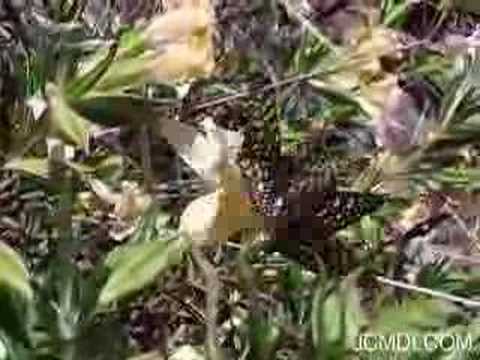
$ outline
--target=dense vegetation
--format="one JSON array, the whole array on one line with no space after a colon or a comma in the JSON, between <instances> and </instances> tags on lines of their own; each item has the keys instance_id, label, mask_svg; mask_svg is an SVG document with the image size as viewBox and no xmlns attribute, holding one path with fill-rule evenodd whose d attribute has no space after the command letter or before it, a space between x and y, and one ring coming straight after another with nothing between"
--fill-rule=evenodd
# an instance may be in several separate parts
<instances>
[{"instance_id":1,"label":"dense vegetation","mask_svg":"<svg viewBox=\"0 0 480 360\"><path fill-rule=\"evenodd\" d=\"M247 0L96 0L8 1L0 2L0 359L126 359L135 360L253 359L480 359L480 246L479 235L480 55L480 7L475 1L395 0Z\"/></svg>"}]
</instances>

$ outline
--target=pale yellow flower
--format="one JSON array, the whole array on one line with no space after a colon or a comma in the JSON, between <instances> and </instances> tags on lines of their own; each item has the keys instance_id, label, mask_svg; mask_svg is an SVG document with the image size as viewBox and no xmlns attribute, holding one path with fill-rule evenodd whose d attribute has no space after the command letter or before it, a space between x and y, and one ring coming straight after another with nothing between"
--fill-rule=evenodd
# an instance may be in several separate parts
<instances>
[{"instance_id":1,"label":"pale yellow flower","mask_svg":"<svg viewBox=\"0 0 480 360\"><path fill-rule=\"evenodd\" d=\"M158 81L184 81L193 78L211 75L215 67L213 37L214 25L211 9L203 2L187 2L187 3L154 19L145 30L144 35L147 43L154 48L159 49L160 53L151 61L148 67L153 78Z\"/></svg>"},{"instance_id":2,"label":"pale yellow flower","mask_svg":"<svg viewBox=\"0 0 480 360\"><path fill-rule=\"evenodd\" d=\"M205 246L226 242L229 238L240 230L256 228L258 229L262 227L262 219L254 213L250 202L246 193L246 187L238 169L229 165L221 174L219 186L215 191L211 193L196 199L189 204L183 213L181 217L179 230L190 238L196 245Z\"/></svg>"},{"instance_id":3,"label":"pale yellow flower","mask_svg":"<svg viewBox=\"0 0 480 360\"><path fill-rule=\"evenodd\" d=\"M255 214L247 195L248 186L235 161L235 156L243 138L240 133L229 131L215 125L213 119L207 118L201 125L206 133L201 133L191 126L170 118L162 118L159 124L159 135L165 138L175 149L179 155L204 181L209 193L194 200L185 209L181 217L179 230L197 245L204 246L225 242L234 234L240 230L252 228L257 229L262 227L262 219Z\"/></svg>"},{"instance_id":4,"label":"pale yellow flower","mask_svg":"<svg viewBox=\"0 0 480 360\"><path fill-rule=\"evenodd\" d=\"M136 183L128 182L123 182L121 192L115 192L104 183L97 179L90 180L90 185L95 195L107 204L114 206L113 214L119 218L124 220L131 221L137 218L143 214L151 204L151 197L143 192L141 190Z\"/></svg>"},{"instance_id":5,"label":"pale yellow flower","mask_svg":"<svg viewBox=\"0 0 480 360\"><path fill-rule=\"evenodd\" d=\"M382 56L397 56L400 45L397 35L394 31L378 26L372 26L359 30L357 35L351 42L350 46L345 51L343 60L338 65L338 71L326 77L325 84L329 85L347 92L355 90L352 95L364 110L373 118L378 117L384 108L384 104L390 92L397 84L397 76L384 71L380 60Z\"/></svg>"}]
</instances>

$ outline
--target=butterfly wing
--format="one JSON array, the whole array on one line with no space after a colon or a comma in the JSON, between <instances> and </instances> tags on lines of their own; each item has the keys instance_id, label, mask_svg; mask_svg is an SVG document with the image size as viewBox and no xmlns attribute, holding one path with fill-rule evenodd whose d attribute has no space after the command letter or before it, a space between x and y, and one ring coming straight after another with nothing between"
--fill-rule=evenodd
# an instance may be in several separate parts
<instances>
[{"instance_id":1,"label":"butterfly wing","mask_svg":"<svg viewBox=\"0 0 480 360\"><path fill-rule=\"evenodd\" d=\"M315 214L315 226L322 228L327 235L342 229L358 221L360 218L377 210L385 203L386 197L382 195L345 191L329 191L323 193L319 202L314 205L313 210Z\"/></svg>"},{"instance_id":2,"label":"butterfly wing","mask_svg":"<svg viewBox=\"0 0 480 360\"><path fill-rule=\"evenodd\" d=\"M329 161L323 156L318 167L318 158L309 152L291 157L281 156L281 145L278 112L278 99L270 92L227 102L224 107L215 112L216 106L210 108L211 116L218 125L233 130L243 129L244 141L237 160L242 173L251 182L254 207L265 216L267 226L271 233L277 250L295 259L310 258L314 252L319 253L322 258L329 253L343 254L338 245L328 241L335 232L357 221L363 216L377 210L385 201L384 196L344 191L336 191L334 179L328 179L328 170L323 166ZM314 157L317 161L316 166L311 161Z\"/></svg>"},{"instance_id":3,"label":"butterfly wing","mask_svg":"<svg viewBox=\"0 0 480 360\"><path fill-rule=\"evenodd\" d=\"M278 101L275 91L258 92L253 90L251 95L237 99L233 98L223 102L215 105L216 98L200 96L201 87L194 86L184 102L181 118L185 121L197 123L207 116L211 116L217 125L230 130L243 132L244 140L237 157L237 163L243 175L249 182L251 186L251 200L256 211L264 215L268 216L273 214L275 201L277 165L280 157L281 146L280 141L280 130L278 120ZM265 84L254 86L256 88ZM210 102L211 106L207 106Z\"/></svg>"},{"instance_id":4,"label":"butterfly wing","mask_svg":"<svg viewBox=\"0 0 480 360\"><path fill-rule=\"evenodd\" d=\"M274 249L312 269L316 267L315 255L319 257L325 265L336 271L348 272L356 263L354 250L348 247L341 241L333 236L338 231L356 222L363 216L374 212L385 203L386 196L346 191L325 190L327 191L312 191L290 192L283 203L282 214L276 218L271 232L274 243ZM304 189L311 189L315 185L305 185Z\"/></svg>"},{"instance_id":5,"label":"butterfly wing","mask_svg":"<svg viewBox=\"0 0 480 360\"><path fill-rule=\"evenodd\" d=\"M277 105L275 97L261 97L251 102L251 119L244 131L244 142L238 156L238 163L243 175L250 181L251 186L252 200L257 211L266 216L274 215L277 189L276 191L277 168L280 157L281 146L280 145L280 134L277 115Z\"/></svg>"}]
</instances>

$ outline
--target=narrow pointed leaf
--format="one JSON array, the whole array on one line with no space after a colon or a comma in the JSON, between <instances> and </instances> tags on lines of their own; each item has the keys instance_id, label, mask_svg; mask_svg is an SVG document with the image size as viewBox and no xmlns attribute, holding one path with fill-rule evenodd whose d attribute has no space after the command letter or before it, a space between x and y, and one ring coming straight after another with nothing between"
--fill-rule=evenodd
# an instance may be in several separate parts
<instances>
[{"instance_id":1,"label":"narrow pointed leaf","mask_svg":"<svg viewBox=\"0 0 480 360\"><path fill-rule=\"evenodd\" d=\"M36 158L30 157L32 158L23 158L15 159L11 160L4 165L4 169L20 171L33 175L45 178L49 177L48 176L49 169L48 158Z\"/></svg>"},{"instance_id":2,"label":"narrow pointed leaf","mask_svg":"<svg viewBox=\"0 0 480 360\"><path fill-rule=\"evenodd\" d=\"M129 125L135 124L139 125L147 123L154 118L154 110L152 104L143 98L137 97L138 98L123 95L113 96L99 96L84 98L77 100L72 100L72 106L78 113L96 124L107 127L111 127L128 124Z\"/></svg>"},{"instance_id":3,"label":"narrow pointed leaf","mask_svg":"<svg viewBox=\"0 0 480 360\"><path fill-rule=\"evenodd\" d=\"M85 149L88 149L89 134L91 123L74 111L67 102L60 90L52 84L48 84L46 91L49 102L50 110L50 118L52 131L62 137L67 142L71 144L80 146Z\"/></svg>"},{"instance_id":4,"label":"narrow pointed leaf","mask_svg":"<svg viewBox=\"0 0 480 360\"><path fill-rule=\"evenodd\" d=\"M7 286L23 295L26 299L31 300L33 297L33 291L29 282L29 275L25 266L25 265L19 255L11 247L0 241L0 286Z\"/></svg>"},{"instance_id":5,"label":"narrow pointed leaf","mask_svg":"<svg viewBox=\"0 0 480 360\"><path fill-rule=\"evenodd\" d=\"M115 62L110 66L108 70L92 90L94 93L101 94L117 94L126 88L131 88L143 85L148 79L149 71L154 58L154 54L150 52L146 52L140 56L133 58L122 59Z\"/></svg>"},{"instance_id":6,"label":"narrow pointed leaf","mask_svg":"<svg viewBox=\"0 0 480 360\"><path fill-rule=\"evenodd\" d=\"M66 88L66 92L69 98L75 99L81 97L91 89L100 79L106 72L111 64L116 54L117 50L117 45L115 44L109 48L105 58L101 59L90 71L71 82Z\"/></svg>"}]
</instances>

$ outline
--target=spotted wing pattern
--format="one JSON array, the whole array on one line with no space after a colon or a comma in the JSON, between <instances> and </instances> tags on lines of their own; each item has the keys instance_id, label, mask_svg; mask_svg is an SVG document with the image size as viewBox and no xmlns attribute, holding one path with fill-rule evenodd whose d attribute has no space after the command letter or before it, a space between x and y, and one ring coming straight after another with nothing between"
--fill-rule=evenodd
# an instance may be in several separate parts
<instances>
[{"instance_id":1,"label":"spotted wing pattern","mask_svg":"<svg viewBox=\"0 0 480 360\"><path fill-rule=\"evenodd\" d=\"M242 129L244 133L244 142L237 160L243 174L252 184L252 196L255 209L265 216L267 225L271 231L276 249L304 263L305 255L311 255L312 249L323 257L331 255L324 252L336 254L344 258L344 253L337 246L331 247L325 246L332 243L327 241L335 232L357 221L363 216L377 210L386 201L383 196L346 191L337 191L334 179L327 179L328 170L320 165L313 166L312 157L307 154L299 154L295 156L282 156L278 110L281 102L271 91L228 102L228 106L214 106L206 111L198 112L190 111L189 116L194 117L210 115L218 125L234 130ZM328 162L326 158L321 160L320 164Z\"/></svg>"},{"instance_id":2,"label":"spotted wing pattern","mask_svg":"<svg viewBox=\"0 0 480 360\"><path fill-rule=\"evenodd\" d=\"M263 93L256 93L251 96L226 102L199 110L195 110L195 103L201 102L206 103L210 102L213 98L207 99L198 94L199 88L194 85L190 94L185 102L185 106L181 116L184 122L197 124L207 116L211 116L218 125L231 130L244 132L244 139L243 144L237 158L237 162L244 177L249 180L251 187L251 198L256 211L265 215L271 215L274 210L277 166L280 155L280 133L277 109L277 99L273 90Z\"/></svg>"}]
</instances>

